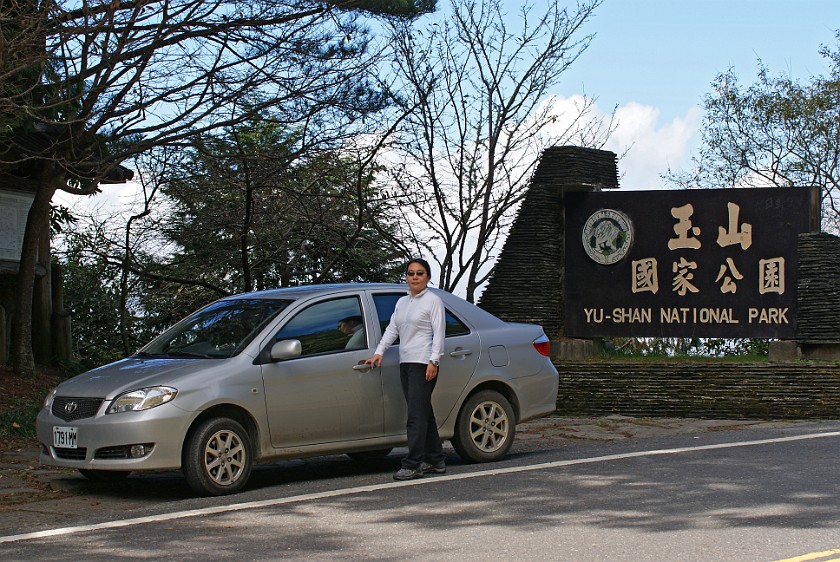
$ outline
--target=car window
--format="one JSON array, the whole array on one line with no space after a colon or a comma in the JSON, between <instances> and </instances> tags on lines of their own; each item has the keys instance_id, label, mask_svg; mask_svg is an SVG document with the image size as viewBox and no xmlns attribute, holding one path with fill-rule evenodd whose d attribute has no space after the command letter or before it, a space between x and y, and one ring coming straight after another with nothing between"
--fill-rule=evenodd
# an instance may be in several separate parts
<instances>
[{"instance_id":1,"label":"car window","mask_svg":"<svg viewBox=\"0 0 840 562\"><path fill-rule=\"evenodd\" d=\"M275 336L275 341L297 339L302 343L302 356L367 348L363 317L358 297L347 297L319 302L309 306L299 312L286 323Z\"/></svg>"},{"instance_id":2,"label":"car window","mask_svg":"<svg viewBox=\"0 0 840 562\"><path fill-rule=\"evenodd\" d=\"M378 294L373 296L379 322L383 333L387 327L397 302L406 293L399 293L395 294ZM445 313L446 323L446 337L465 335L470 333L469 327L465 324L447 308ZM398 339L394 344L399 344Z\"/></svg>"},{"instance_id":3,"label":"car window","mask_svg":"<svg viewBox=\"0 0 840 562\"><path fill-rule=\"evenodd\" d=\"M470 330L466 325L447 309L446 312L446 337L456 336L469 334Z\"/></svg>"},{"instance_id":4,"label":"car window","mask_svg":"<svg viewBox=\"0 0 840 562\"><path fill-rule=\"evenodd\" d=\"M276 315L292 302L288 300L266 299L247 299L239 298L215 302L184 319L152 341L137 353L141 356L157 355L183 357L226 358L237 354L248 345Z\"/></svg>"},{"instance_id":5,"label":"car window","mask_svg":"<svg viewBox=\"0 0 840 562\"><path fill-rule=\"evenodd\" d=\"M397 302L406 293L398 293L396 294L377 294L373 296L375 306L379 323L381 328L381 332L384 333L389 323ZM398 345L398 340L394 342Z\"/></svg>"}]
</instances>

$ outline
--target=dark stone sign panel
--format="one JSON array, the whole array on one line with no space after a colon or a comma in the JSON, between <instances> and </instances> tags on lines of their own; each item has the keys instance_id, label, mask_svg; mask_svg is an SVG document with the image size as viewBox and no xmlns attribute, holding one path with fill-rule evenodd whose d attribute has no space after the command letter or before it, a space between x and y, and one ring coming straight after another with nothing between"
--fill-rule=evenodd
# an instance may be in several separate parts
<instances>
[{"instance_id":1,"label":"dark stone sign panel","mask_svg":"<svg viewBox=\"0 0 840 562\"><path fill-rule=\"evenodd\" d=\"M575 337L641 336L794 338L797 315L797 234L818 230L818 189L812 188L735 189L614 192L568 192L565 196L565 335Z\"/></svg>"}]
</instances>

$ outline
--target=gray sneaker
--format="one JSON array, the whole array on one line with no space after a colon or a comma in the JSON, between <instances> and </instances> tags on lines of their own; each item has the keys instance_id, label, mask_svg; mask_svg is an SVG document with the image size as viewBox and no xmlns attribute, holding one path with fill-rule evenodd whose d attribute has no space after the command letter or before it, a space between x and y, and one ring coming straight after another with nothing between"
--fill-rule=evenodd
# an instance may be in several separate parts
<instances>
[{"instance_id":1,"label":"gray sneaker","mask_svg":"<svg viewBox=\"0 0 840 562\"><path fill-rule=\"evenodd\" d=\"M424 475L421 469L412 469L402 468L395 473L394 472L393 478L399 481L415 479L420 478Z\"/></svg>"},{"instance_id":2,"label":"gray sneaker","mask_svg":"<svg viewBox=\"0 0 840 562\"><path fill-rule=\"evenodd\" d=\"M420 471L424 474L446 474L446 465L442 462L437 465L433 465L429 463L423 462L420 467Z\"/></svg>"}]
</instances>

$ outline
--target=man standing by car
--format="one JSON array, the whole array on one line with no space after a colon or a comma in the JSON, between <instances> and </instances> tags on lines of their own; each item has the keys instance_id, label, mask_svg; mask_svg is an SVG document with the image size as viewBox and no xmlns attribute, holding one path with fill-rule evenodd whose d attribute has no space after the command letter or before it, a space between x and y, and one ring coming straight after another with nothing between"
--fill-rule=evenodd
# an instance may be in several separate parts
<instances>
[{"instance_id":1,"label":"man standing by car","mask_svg":"<svg viewBox=\"0 0 840 562\"><path fill-rule=\"evenodd\" d=\"M403 391L407 404L407 425L408 455L402 460L401 469L394 474L395 480L408 480L421 477L426 473L442 474L446 471L443 452L431 401L432 393L436 384L445 335L445 310L441 299L429 290L430 268L427 260L416 258L407 263L406 271L409 293L397 302L388 326L373 356L365 362L374 367L379 366L385 351L399 338L400 342L400 374Z\"/></svg>"},{"instance_id":2,"label":"man standing by car","mask_svg":"<svg viewBox=\"0 0 840 562\"><path fill-rule=\"evenodd\" d=\"M365 347L365 335L362 317L357 315L347 317L339 320L338 325L339 331L346 335L350 335L349 339L345 345L345 349L349 350L356 349L361 349Z\"/></svg>"}]
</instances>

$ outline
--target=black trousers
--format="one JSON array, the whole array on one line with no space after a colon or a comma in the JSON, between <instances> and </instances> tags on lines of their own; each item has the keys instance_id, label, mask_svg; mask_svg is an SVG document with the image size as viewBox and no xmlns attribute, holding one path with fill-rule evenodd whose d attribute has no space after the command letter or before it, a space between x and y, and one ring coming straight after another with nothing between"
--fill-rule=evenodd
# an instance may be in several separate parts
<instances>
[{"instance_id":1,"label":"black trousers","mask_svg":"<svg viewBox=\"0 0 840 562\"><path fill-rule=\"evenodd\" d=\"M442 463L445 457L438 431L431 401L432 394L437 381L437 377L431 381L425 381L427 364L411 363L400 363L400 374L403 391L407 406L407 419L406 426L408 442L408 454L402 461L402 467L414 470L420 467L421 462L425 462L435 465Z\"/></svg>"}]
</instances>

